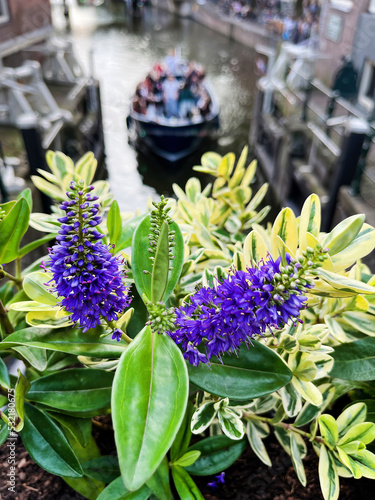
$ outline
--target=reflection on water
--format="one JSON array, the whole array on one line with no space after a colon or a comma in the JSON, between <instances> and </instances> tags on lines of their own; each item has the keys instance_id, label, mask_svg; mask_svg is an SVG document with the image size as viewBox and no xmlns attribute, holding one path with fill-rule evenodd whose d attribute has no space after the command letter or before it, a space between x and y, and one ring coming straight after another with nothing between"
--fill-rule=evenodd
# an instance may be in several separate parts
<instances>
[{"instance_id":1,"label":"reflection on water","mask_svg":"<svg viewBox=\"0 0 375 500\"><path fill-rule=\"evenodd\" d=\"M179 47L185 59L197 61L205 65L207 74L218 96L221 108L220 116L221 126L218 142L210 148L224 154L230 150L238 154L246 143L249 130L255 78L254 74L253 51L192 21L174 16L165 11L147 7L141 10L139 17L135 17L126 11L125 3L109 3L108 7L78 6L72 1L70 15L72 28L71 35L78 56L88 70L91 50L93 55L94 76L100 79L107 160L112 190L122 210L134 211L137 207L145 211L148 198L158 199L159 194L170 194L173 181L183 185L192 172L191 166L198 164L202 151L169 168L156 157L147 158L133 150L127 141L126 119L131 98L136 86L146 75L152 65L165 57L171 47ZM54 23L59 31L65 26L61 5L53 5Z\"/></svg>"}]
</instances>

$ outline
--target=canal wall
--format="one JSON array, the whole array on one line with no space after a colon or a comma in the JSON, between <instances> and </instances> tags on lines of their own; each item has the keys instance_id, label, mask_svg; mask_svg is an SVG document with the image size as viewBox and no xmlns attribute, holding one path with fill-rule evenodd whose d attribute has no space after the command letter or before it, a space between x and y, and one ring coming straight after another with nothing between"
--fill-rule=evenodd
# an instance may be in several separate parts
<instances>
[{"instance_id":1,"label":"canal wall","mask_svg":"<svg viewBox=\"0 0 375 500\"><path fill-rule=\"evenodd\" d=\"M231 18L220 13L214 4L208 3L201 5L187 1L173 0L152 0L153 6L166 9L173 13L184 17L188 17L196 22L205 26L229 38L249 47L254 47L258 44L268 45L276 45L279 40L273 36L266 28L255 23Z\"/></svg>"}]
</instances>

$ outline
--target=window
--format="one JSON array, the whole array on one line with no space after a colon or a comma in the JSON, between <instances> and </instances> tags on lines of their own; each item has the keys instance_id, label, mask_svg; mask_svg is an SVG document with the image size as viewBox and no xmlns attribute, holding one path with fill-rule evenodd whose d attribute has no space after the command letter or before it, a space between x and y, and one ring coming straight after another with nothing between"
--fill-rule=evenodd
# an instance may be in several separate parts
<instances>
[{"instance_id":1,"label":"window","mask_svg":"<svg viewBox=\"0 0 375 500\"><path fill-rule=\"evenodd\" d=\"M0 0L0 25L9 21L9 12L7 0Z\"/></svg>"},{"instance_id":2,"label":"window","mask_svg":"<svg viewBox=\"0 0 375 500\"><path fill-rule=\"evenodd\" d=\"M352 9L353 5L353 1L349 0L331 0L331 7L335 9L339 10L343 12L350 12Z\"/></svg>"},{"instance_id":3,"label":"window","mask_svg":"<svg viewBox=\"0 0 375 500\"><path fill-rule=\"evenodd\" d=\"M370 61L366 60L364 67L363 73L360 86L358 99L360 103L369 110L371 110L374 108L375 94L375 61Z\"/></svg>"},{"instance_id":4,"label":"window","mask_svg":"<svg viewBox=\"0 0 375 500\"><path fill-rule=\"evenodd\" d=\"M369 11L370 12L375 14L375 0L370 0Z\"/></svg>"}]
</instances>

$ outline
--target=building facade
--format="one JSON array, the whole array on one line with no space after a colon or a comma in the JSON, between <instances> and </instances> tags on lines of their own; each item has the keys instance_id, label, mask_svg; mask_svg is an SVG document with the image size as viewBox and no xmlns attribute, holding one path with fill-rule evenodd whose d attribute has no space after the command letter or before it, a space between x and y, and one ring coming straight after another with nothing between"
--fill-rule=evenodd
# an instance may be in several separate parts
<instances>
[{"instance_id":1,"label":"building facade","mask_svg":"<svg viewBox=\"0 0 375 500\"><path fill-rule=\"evenodd\" d=\"M4 57L23 49L31 44L44 40L52 30L51 9L49 0L0 0L0 57Z\"/></svg>"}]
</instances>

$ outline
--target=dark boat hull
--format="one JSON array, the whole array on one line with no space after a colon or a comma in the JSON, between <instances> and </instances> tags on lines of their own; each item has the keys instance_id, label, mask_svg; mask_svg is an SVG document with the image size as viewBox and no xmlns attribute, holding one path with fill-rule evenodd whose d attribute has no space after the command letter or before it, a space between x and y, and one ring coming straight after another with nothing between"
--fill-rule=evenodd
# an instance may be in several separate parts
<instances>
[{"instance_id":1,"label":"dark boat hull","mask_svg":"<svg viewBox=\"0 0 375 500\"><path fill-rule=\"evenodd\" d=\"M204 139L211 136L213 132L219 128L219 121L218 114L204 121L195 123L191 122L185 125L166 125L154 122L150 122L137 118L134 113L127 117L127 124L129 131L129 139L138 149L147 150L171 162L177 161L193 153L200 145Z\"/></svg>"}]
</instances>

